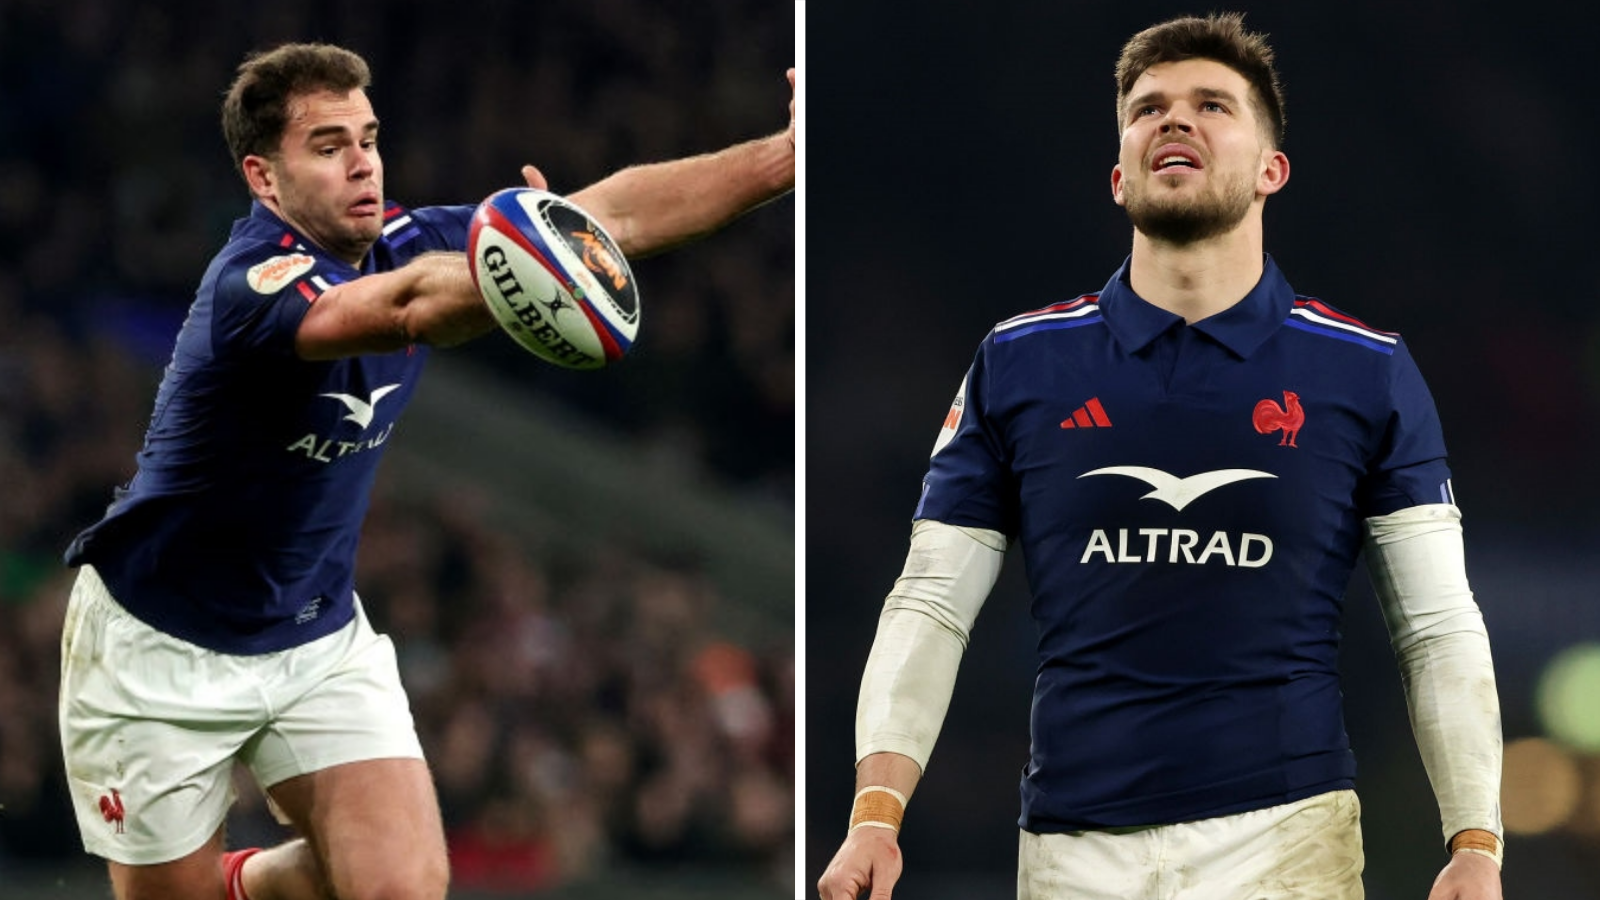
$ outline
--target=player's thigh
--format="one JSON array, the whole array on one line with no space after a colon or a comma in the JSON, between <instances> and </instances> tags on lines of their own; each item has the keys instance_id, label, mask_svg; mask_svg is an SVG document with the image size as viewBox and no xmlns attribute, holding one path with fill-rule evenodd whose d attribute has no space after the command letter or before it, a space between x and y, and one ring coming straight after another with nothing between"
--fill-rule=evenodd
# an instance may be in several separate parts
<instances>
[{"instance_id":1,"label":"player's thigh","mask_svg":"<svg viewBox=\"0 0 1600 900\"><path fill-rule=\"evenodd\" d=\"M130 865L108 860L109 873L116 900L215 900L225 895L225 885L221 868L222 832L219 828L208 841L192 853L170 862L147 865Z\"/></svg>"},{"instance_id":2,"label":"player's thigh","mask_svg":"<svg viewBox=\"0 0 1600 900\"><path fill-rule=\"evenodd\" d=\"M442 897L448 876L443 830L432 780L422 755L391 641L373 631L358 604L356 618L342 631L289 653L274 704L278 714L244 752L245 760L282 813L307 838L337 896L343 899Z\"/></svg>"},{"instance_id":3,"label":"player's thigh","mask_svg":"<svg viewBox=\"0 0 1600 900\"><path fill-rule=\"evenodd\" d=\"M399 671L392 641L372 629L358 602L354 619L339 631L281 654L269 699L275 714L240 754L260 784L267 788L298 776L366 760L397 758L421 759L422 751Z\"/></svg>"},{"instance_id":4,"label":"player's thigh","mask_svg":"<svg viewBox=\"0 0 1600 900\"><path fill-rule=\"evenodd\" d=\"M267 789L274 803L310 843L336 896L346 900L369 898L435 900L444 896L448 878L446 847L435 790L425 761L415 758L388 758L347 763L289 779Z\"/></svg>"}]
</instances>

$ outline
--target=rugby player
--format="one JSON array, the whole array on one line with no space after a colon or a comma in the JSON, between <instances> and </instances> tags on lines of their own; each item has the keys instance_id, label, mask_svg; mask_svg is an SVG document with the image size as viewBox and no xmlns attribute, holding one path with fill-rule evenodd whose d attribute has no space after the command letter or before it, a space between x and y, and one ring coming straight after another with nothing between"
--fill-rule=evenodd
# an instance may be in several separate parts
<instances>
[{"instance_id":1,"label":"rugby player","mask_svg":"<svg viewBox=\"0 0 1600 900\"><path fill-rule=\"evenodd\" d=\"M432 347L457 345L497 328L469 274L464 250L473 205L408 209L387 200L368 65L357 53L327 44L289 44L244 60L222 106L222 131L254 201L204 274L157 394L137 472L97 522L72 542L65 559L79 568L64 625L60 725L72 798L86 850L107 860L116 897L191 900L302 898L437 900L445 895L449 869L438 806L389 641L369 627L352 584L357 540L380 458ZM570 195L634 257L685 243L792 189L796 176L792 93L788 129L713 153L625 169ZM243 762L299 837L277 847L223 852L234 761ZM522 173L529 186L545 188L545 177L530 165Z\"/></svg>"},{"instance_id":2,"label":"rugby player","mask_svg":"<svg viewBox=\"0 0 1600 900\"><path fill-rule=\"evenodd\" d=\"M909 800L930 758L969 634L1011 544L1021 544L1039 636L1029 758L1022 770L1018 897L1122 900L1359 899L1363 861L1354 758L1343 725L1337 657L1343 593L1363 547L1390 630L1419 747L1440 808L1445 859L1429 900L1499 900L1501 732L1487 633L1465 575L1458 513L1436 408L1404 341L1318 299L1297 294L1264 249L1262 208L1288 181L1282 94L1270 46L1235 13L1175 19L1142 31L1126 43L1116 69L1120 150L1109 187L1133 223L1132 253L1100 290L1000 321L981 344L934 446L902 574L887 597L861 684L856 721L856 797L846 838L817 884L821 900L887 899L904 865L896 838Z\"/></svg>"}]
</instances>

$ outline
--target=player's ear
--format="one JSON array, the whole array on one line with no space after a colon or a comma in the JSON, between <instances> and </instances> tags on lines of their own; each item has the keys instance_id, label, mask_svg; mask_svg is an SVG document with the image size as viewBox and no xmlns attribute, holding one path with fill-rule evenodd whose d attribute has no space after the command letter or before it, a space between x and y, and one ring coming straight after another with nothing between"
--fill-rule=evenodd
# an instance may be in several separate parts
<instances>
[{"instance_id":1,"label":"player's ear","mask_svg":"<svg viewBox=\"0 0 1600 900\"><path fill-rule=\"evenodd\" d=\"M260 199L276 198L276 173L270 160L261 156L252 154L244 157L241 163L241 170L253 195Z\"/></svg>"},{"instance_id":2,"label":"player's ear","mask_svg":"<svg viewBox=\"0 0 1600 900\"><path fill-rule=\"evenodd\" d=\"M1111 187L1113 199L1120 206L1125 205L1125 202L1122 189L1123 185L1123 174L1120 163L1113 166L1111 173Z\"/></svg>"},{"instance_id":3,"label":"player's ear","mask_svg":"<svg viewBox=\"0 0 1600 900\"><path fill-rule=\"evenodd\" d=\"M1257 193L1263 196L1274 194L1281 190L1289 181L1290 167L1287 156L1280 150L1268 148L1263 153L1263 166L1257 184Z\"/></svg>"}]
</instances>

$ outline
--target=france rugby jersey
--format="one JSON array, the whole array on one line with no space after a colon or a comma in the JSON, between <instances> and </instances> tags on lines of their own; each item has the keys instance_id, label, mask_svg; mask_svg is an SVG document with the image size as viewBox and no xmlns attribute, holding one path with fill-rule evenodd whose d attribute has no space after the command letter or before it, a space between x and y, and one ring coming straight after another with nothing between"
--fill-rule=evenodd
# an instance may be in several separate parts
<instances>
[{"instance_id":1,"label":"france rugby jersey","mask_svg":"<svg viewBox=\"0 0 1600 900\"><path fill-rule=\"evenodd\" d=\"M165 632L213 650L239 654L264 653L302 644L335 631L353 618L353 567L357 541L379 459L422 370L426 347L324 362L303 361L293 352L294 336L311 303L334 284L399 267L424 251L464 250L472 207L386 208L384 233L358 270L329 255L257 202L206 271L165 371L134 478L118 490L103 519L78 536L65 554L68 565L94 564L119 603L140 619Z\"/></svg>"},{"instance_id":2,"label":"france rugby jersey","mask_svg":"<svg viewBox=\"0 0 1600 900\"><path fill-rule=\"evenodd\" d=\"M983 341L936 448L915 517L1000 531L1021 543L1039 638L1029 761L1023 772L1021 827L1036 832L1165 824L1262 808L1353 785L1354 761L1343 725L1337 658L1343 595L1362 541L1362 519L1419 504L1451 502L1444 444L1432 399L1403 342L1314 299L1297 296L1269 257L1261 281L1239 304L1191 325L1137 297L1128 284L1126 263L1101 292L1003 321Z\"/></svg>"}]
</instances>

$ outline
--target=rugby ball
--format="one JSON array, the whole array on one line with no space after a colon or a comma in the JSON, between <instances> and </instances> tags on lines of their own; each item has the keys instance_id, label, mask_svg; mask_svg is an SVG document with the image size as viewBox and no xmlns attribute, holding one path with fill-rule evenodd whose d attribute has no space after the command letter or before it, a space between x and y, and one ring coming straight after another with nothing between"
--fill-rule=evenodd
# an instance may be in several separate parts
<instances>
[{"instance_id":1,"label":"rugby ball","mask_svg":"<svg viewBox=\"0 0 1600 900\"><path fill-rule=\"evenodd\" d=\"M597 369L621 359L633 345L640 321L639 297L630 266L613 240L589 214L557 194L531 188L510 188L492 194L477 207L469 228L468 256L472 277L483 299L502 329L522 347L550 363L573 369Z\"/></svg>"}]
</instances>

